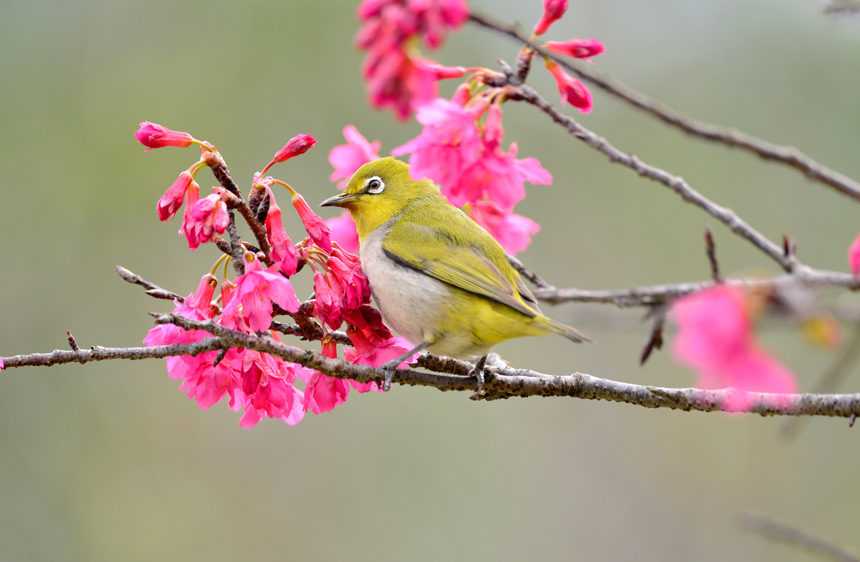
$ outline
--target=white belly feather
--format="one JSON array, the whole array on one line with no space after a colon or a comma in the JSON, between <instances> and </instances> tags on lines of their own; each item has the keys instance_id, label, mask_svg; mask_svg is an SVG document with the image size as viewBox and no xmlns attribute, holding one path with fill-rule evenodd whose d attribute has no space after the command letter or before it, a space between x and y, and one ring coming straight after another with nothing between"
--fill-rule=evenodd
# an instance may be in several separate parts
<instances>
[{"instance_id":1,"label":"white belly feather","mask_svg":"<svg viewBox=\"0 0 860 562\"><path fill-rule=\"evenodd\" d=\"M359 254L362 262L362 267L368 279L374 299L388 325L414 345L427 341L432 342L438 337L436 327L445 320L449 298L449 290L444 283L424 274L395 263L382 252L381 243L388 230L382 226L370 234L361 245Z\"/></svg>"}]
</instances>

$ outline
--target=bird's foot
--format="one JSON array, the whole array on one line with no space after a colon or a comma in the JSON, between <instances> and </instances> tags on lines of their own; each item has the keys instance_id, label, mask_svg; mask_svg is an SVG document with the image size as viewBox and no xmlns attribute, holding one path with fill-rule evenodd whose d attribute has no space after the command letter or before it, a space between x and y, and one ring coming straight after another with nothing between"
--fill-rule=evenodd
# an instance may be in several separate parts
<instances>
[{"instance_id":1,"label":"bird's foot","mask_svg":"<svg viewBox=\"0 0 860 562\"><path fill-rule=\"evenodd\" d=\"M385 379L382 386L382 390L386 392L390 390L393 377L399 365L402 361L400 358L393 360L386 363L379 368L384 371L385 375Z\"/></svg>"},{"instance_id":2,"label":"bird's foot","mask_svg":"<svg viewBox=\"0 0 860 562\"><path fill-rule=\"evenodd\" d=\"M481 396L484 394L483 386L485 381L484 367L487 361L487 356L485 355L478 359L475 364L472 374L477 380L477 384L476 395Z\"/></svg>"}]
</instances>

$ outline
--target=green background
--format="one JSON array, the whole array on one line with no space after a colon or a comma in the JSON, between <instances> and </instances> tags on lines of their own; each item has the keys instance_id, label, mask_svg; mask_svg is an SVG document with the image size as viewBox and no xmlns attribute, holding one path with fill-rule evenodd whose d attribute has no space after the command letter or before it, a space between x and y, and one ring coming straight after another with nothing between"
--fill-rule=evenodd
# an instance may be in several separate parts
<instances>
[{"instance_id":1,"label":"green background","mask_svg":"<svg viewBox=\"0 0 860 562\"><path fill-rule=\"evenodd\" d=\"M338 559L367 560L558 559L581 560L807 560L807 555L740 530L740 514L751 507L860 550L856 505L860 492L860 436L842 419L815 419L789 444L776 436L783 420L655 410L571 399L536 399L475 403L467 395L396 386L389 395L357 395L331 413L308 417L296 428L270 419L247 432L223 403L205 412L180 393L160 360L4 370L0 376L0 560ZM137 346L153 323L146 313L170 308L115 276L117 263L182 295L191 292L218 254L209 246L191 253L176 232L180 223L159 224L154 204L179 173L195 160L195 150L166 149L145 153L132 134L141 120L153 121L215 143L243 186L292 135L309 132L320 141L309 153L273 170L315 203L335 193L326 156L348 123L383 143L384 154L421 130L368 108L359 69L362 56L352 48L356 6L339 2L292 2L40 1L6 0L0 7L0 291L0 356L64 349L69 329L81 346ZM826 18L820 4L806 0L605 2L576 2L546 38L594 37L606 43L607 53L595 59L600 69L686 114L799 148L850 177L860 178L860 21ZM552 186L533 186L517 209L544 227L520 258L555 285L598 289L703 279L709 275L701 238L704 224L711 224L725 273L776 272L769 261L698 209L575 141L532 107L505 104L506 143L518 142L521 156L537 156L556 179ZM798 238L801 259L816 267L847 271L845 251L860 227L854 202L783 167L682 135L595 89L595 109L589 116L571 115L623 150L686 179L695 189L737 212L774 241L785 231ZM576 371L635 383L690 387L695 375L672 362L666 349L640 369L637 358L648 331L639 312L605 306L544 307L545 311L595 337L597 345L575 346L556 336L508 342L498 349L513 365L561 375ZM519 46L483 29L466 25L435 56L444 63L493 67L496 54L513 61ZM792 327L766 331L761 341L810 388L834 358L833 353L812 349ZM541 16L540 2L483 2L473 3L505 20L530 26ZM556 103L555 82L536 64L530 81ZM287 229L298 238L301 227L285 208ZM309 276L299 276L298 293L309 294ZM857 389L856 371L845 388Z\"/></svg>"}]
</instances>

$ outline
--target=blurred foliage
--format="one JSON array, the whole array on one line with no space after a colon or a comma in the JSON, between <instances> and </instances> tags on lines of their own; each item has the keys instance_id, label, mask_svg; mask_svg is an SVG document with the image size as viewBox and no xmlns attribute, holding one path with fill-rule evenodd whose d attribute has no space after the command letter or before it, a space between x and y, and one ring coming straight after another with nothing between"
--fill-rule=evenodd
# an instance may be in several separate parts
<instances>
[{"instance_id":1,"label":"blurred foliage","mask_svg":"<svg viewBox=\"0 0 860 562\"><path fill-rule=\"evenodd\" d=\"M672 412L562 399L471 403L466 395L397 387L388 395L356 396L330 414L308 417L295 429L271 420L245 432L223 404L204 412L178 392L159 361L5 370L0 380L0 560L111 560L281 558L404 560L493 559L804 560L803 554L739 531L739 513L751 506L856 548L859 447L845 420L815 419L792 444L776 439L781 420ZM212 247L189 253L176 233L180 223L158 224L154 202L196 155L176 148L145 153L131 135L140 121L150 120L215 143L243 186L289 137L308 132L320 140L315 150L274 170L313 203L334 193L326 157L350 122L387 151L414 136L419 128L367 108L354 38L354 8L325 2L196 2L76 0L5 1L0 8L0 182L0 257L5 265L0 303L0 355L65 349L68 328L82 345L137 346L152 323L146 311L170 308L119 280L112 270L118 263L167 288L187 295L216 257ZM605 2L577 1L547 38L594 37L608 45L599 68L687 114L798 147L848 176L859 178L860 23L826 16L819 4L806 0ZM517 210L544 226L522 259L556 285L601 288L701 279L709 275L700 233L710 223L724 272L774 269L768 261L707 216L573 140L530 107L505 104L506 142L518 142L521 156L537 156L556 178L553 187L533 187ZM801 258L820 268L847 270L844 251L859 229L855 204L789 170L682 135L595 90L595 111L578 119L622 149L685 178L694 188L734 210L774 240L785 231L799 240ZM638 311L573 306L553 309L549 314L580 327L600 343L574 347L554 337L506 343L499 350L511 363L553 373L583 372L638 383L689 386L693 375L673 364L665 350L640 369L636 359L648 333ZM436 55L444 63L493 67L496 54L512 61L519 47L483 29L466 26ZM765 344L811 386L834 356L809 347L795 330L765 334ZM531 25L541 14L540 2L482 1L473 4L505 20ZM530 80L554 101L554 83L536 64Z\"/></svg>"}]
</instances>

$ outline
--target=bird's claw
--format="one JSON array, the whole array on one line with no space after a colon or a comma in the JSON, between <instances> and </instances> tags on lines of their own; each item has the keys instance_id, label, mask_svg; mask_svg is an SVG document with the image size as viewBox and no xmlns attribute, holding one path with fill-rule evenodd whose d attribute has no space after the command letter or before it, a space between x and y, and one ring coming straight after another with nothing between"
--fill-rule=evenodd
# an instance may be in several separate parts
<instances>
[{"instance_id":1,"label":"bird's claw","mask_svg":"<svg viewBox=\"0 0 860 562\"><path fill-rule=\"evenodd\" d=\"M382 391L387 392L390 390L393 377L396 371L399 364L399 360L395 360L384 364L380 367L385 373L385 379L382 386Z\"/></svg>"}]
</instances>

